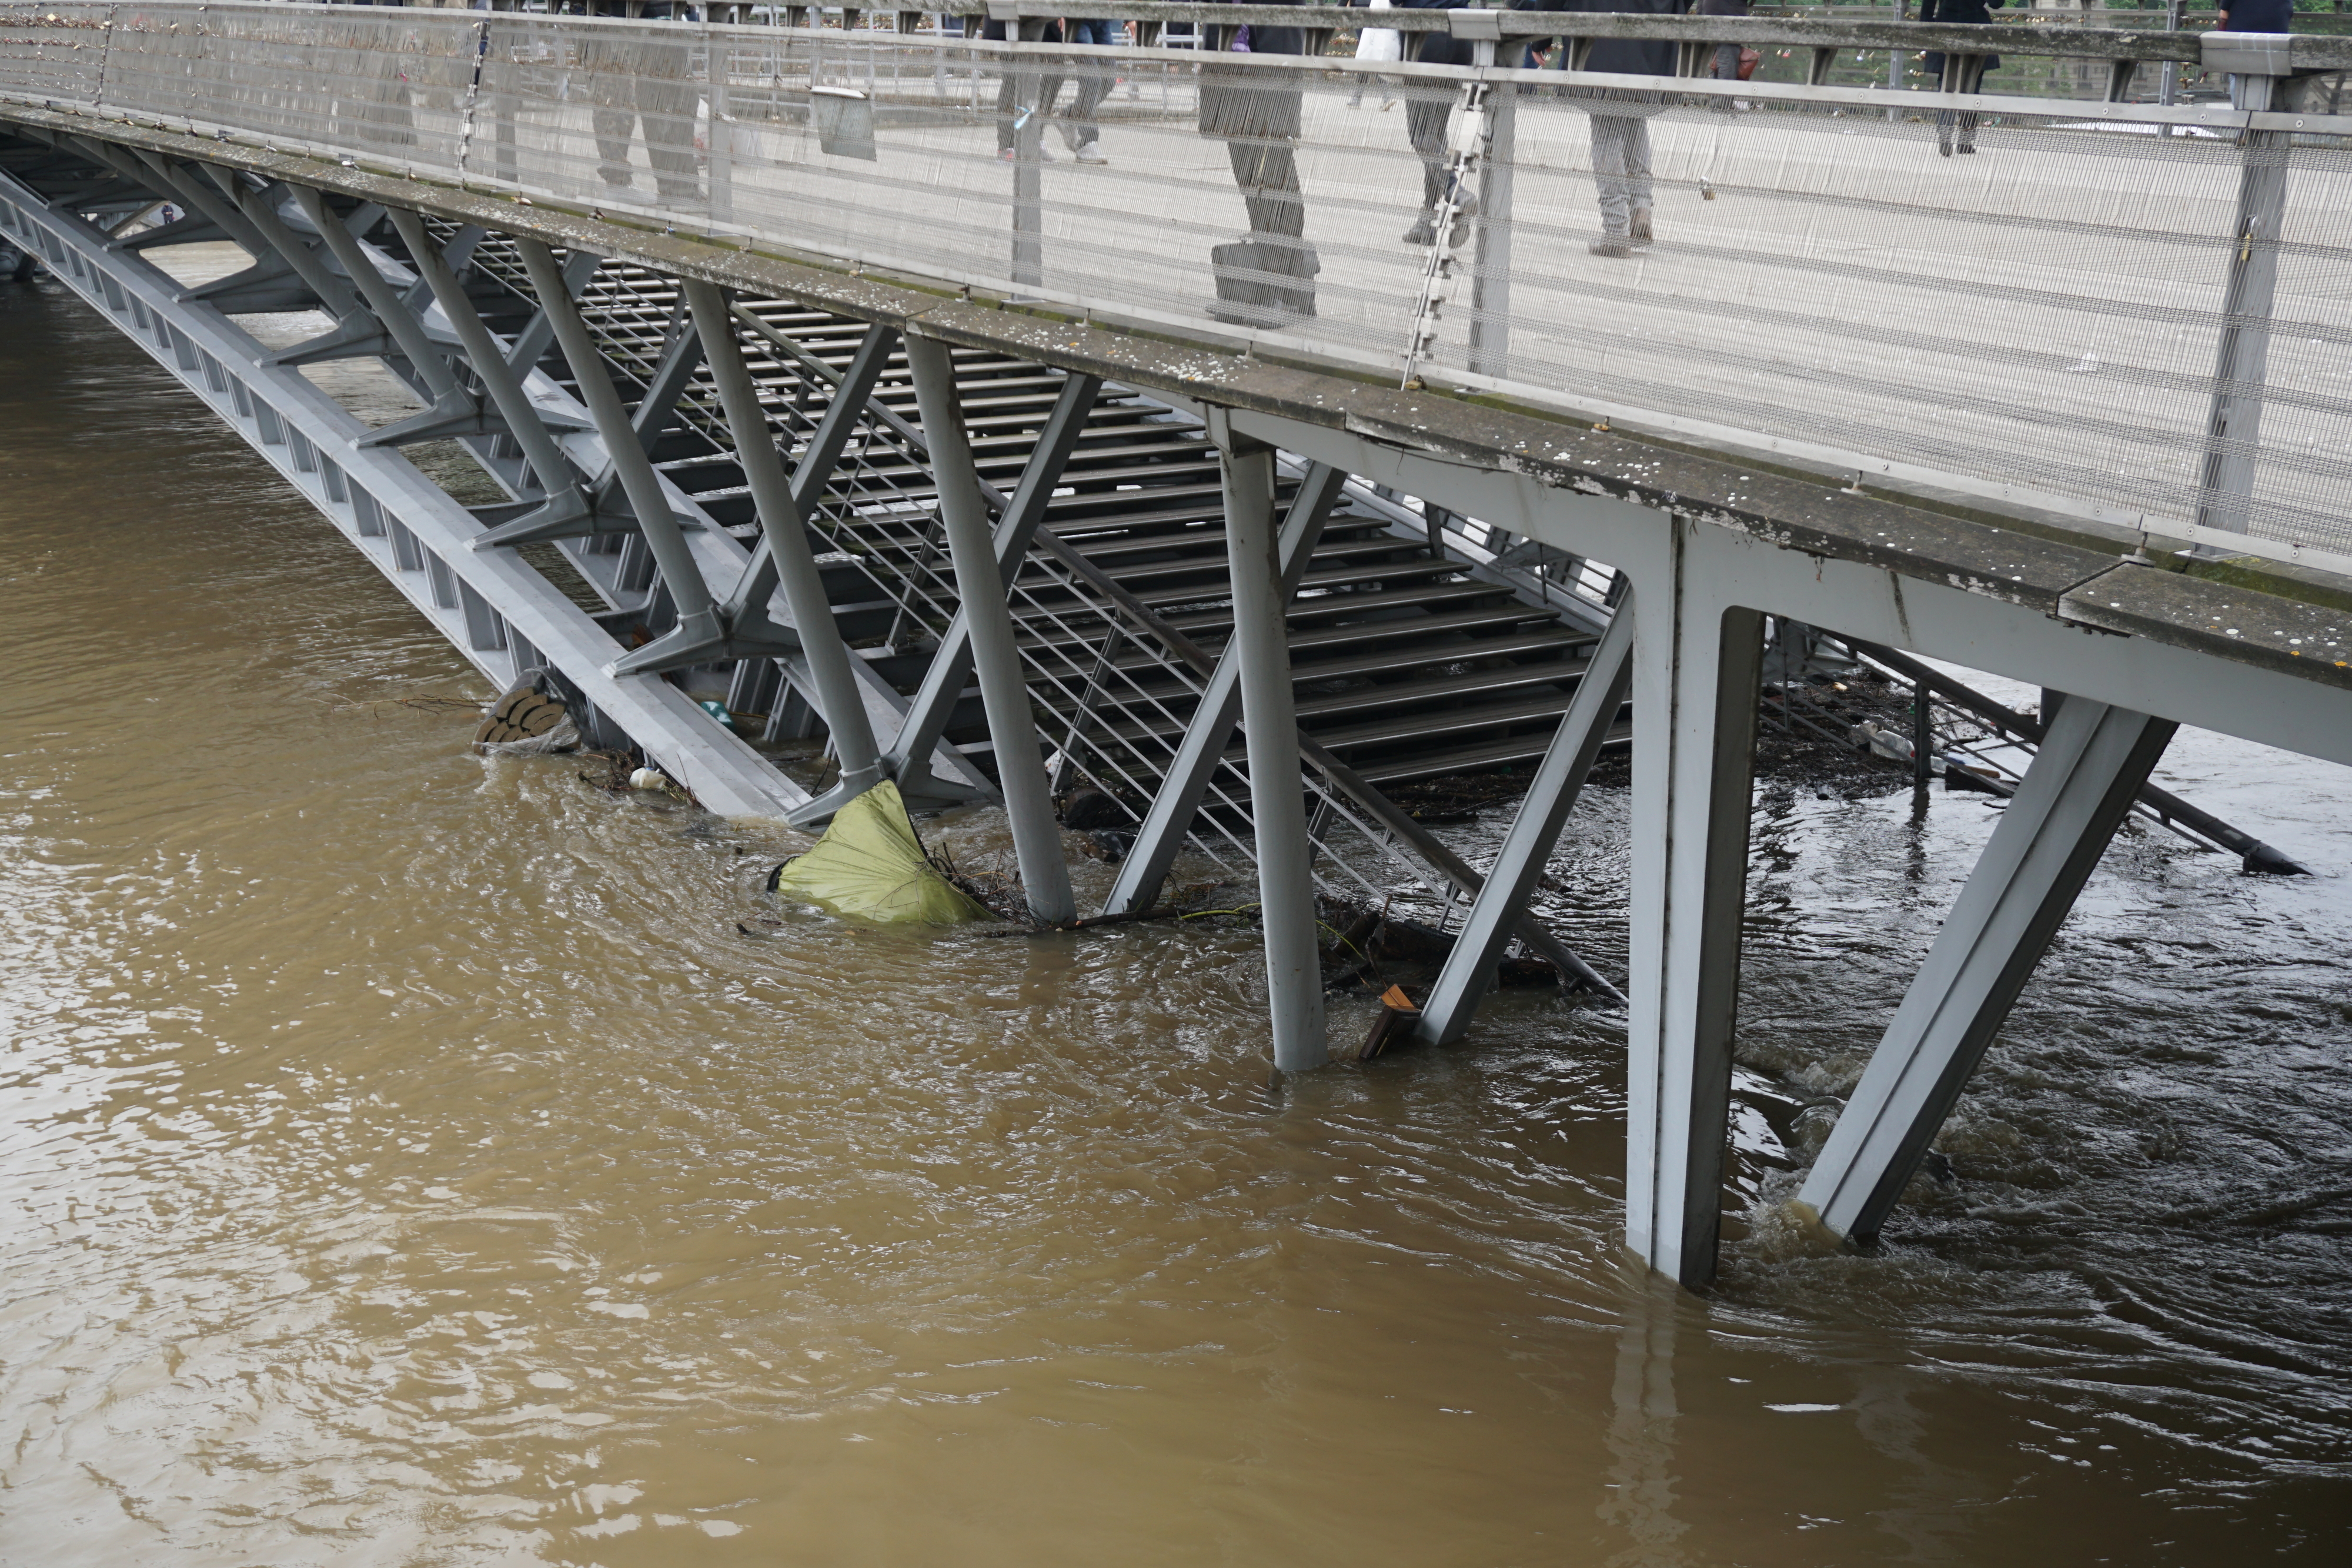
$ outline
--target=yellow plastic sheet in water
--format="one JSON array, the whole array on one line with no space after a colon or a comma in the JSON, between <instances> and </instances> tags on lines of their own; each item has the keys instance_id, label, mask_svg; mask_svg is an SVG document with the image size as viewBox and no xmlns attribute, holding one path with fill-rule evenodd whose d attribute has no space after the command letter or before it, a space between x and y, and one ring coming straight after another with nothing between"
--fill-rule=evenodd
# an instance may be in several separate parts
<instances>
[{"instance_id":1,"label":"yellow plastic sheet in water","mask_svg":"<svg viewBox=\"0 0 2352 1568\"><path fill-rule=\"evenodd\" d=\"M885 924L913 923L944 925L990 918L987 911L940 876L927 862L896 784L885 779L837 812L817 846L780 867L773 886L780 895L812 903L844 916Z\"/></svg>"}]
</instances>

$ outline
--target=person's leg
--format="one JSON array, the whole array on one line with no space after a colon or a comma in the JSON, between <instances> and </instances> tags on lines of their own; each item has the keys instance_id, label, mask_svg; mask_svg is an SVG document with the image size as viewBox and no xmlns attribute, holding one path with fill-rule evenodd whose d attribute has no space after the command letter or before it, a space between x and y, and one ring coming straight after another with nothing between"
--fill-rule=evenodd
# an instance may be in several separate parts
<instances>
[{"instance_id":1,"label":"person's leg","mask_svg":"<svg viewBox=\"0 0 2352 1568\"><path fill-rule=\"evenodd\" d=\"M1603 230L1602 246L1613 245L1622 252L1630 231L1631 192L1626 177L1628 127L1641 123L1631 117L1594 114L1590 117L1590 140L1598 204Z\"/></svg>"},{"instance_id":2,"label":"person's leg","mask_svg":"<svg viewBox=\"0 0 2352 1568\"><path fill-rule=\"evenodd\" d=\"M1941 110L1936 115L1937 134L1939 154L1948 157L1951 156L1951 132L1956 116L1952 110Z\"/></svg>"},{"instance_id":3,"label":"person's leg","mask_svg":"<svg viewBox=\"0 0 2352 1568\"><path fill-rule=\"evenodd\" d=\"M1449 96L1437 96L1437 84L1414 83L1407 89L1406 126L1409 140L1422 162L1423 187L1420 216L1403 239L1408 246L1434 244L1435 214L1446 189L1448 155L1447 136L1452 103Z\"/></svg>"},{"instance_id":4,"label":"person's leg","mask_svg":"<svg viewBox=\"0 0 2352 1568\"><path fill-rule=\"evenodd\" d=\"M1961 111L1958 117L1958 152L1973 154L1975 151L1974 141L1979 120L1979 115L1974 111Z\"/></svg>"},{"instance_id":5,"label":"person's leg","mask_svg":"<svg viewBox=\"0 0 2352 1568\"><path fill-rule=\"evenodd\" d=\"M698 174L693 141L698 89L688 75L691 66L687 50L681 47L648 50L636 84L636 99L658 195L666 200L692 201L698 198Z\"/></svg>"}]
</instances>

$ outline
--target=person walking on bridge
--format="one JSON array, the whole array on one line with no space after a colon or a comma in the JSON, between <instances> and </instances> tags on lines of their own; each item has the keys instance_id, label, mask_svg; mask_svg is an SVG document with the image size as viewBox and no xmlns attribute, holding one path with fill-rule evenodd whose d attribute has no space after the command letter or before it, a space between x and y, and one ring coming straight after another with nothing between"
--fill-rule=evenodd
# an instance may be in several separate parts
<instances>
[{"instance_id":1,"label":"person walking on bridge","mask_svg":"<svg viewBox=\"0 0 2352 1568\"><path fill-rule=\"evenodd\" d=\"M628 157L633 132L640 121L659 200L667 203L691 203L698 199L698 172L693 141L698 92L692 80L690 46L683 37L674 43L633 35L598 33L581 41L578 58L587 76L600 177L614 192L628 190L634 179ZM688 10L665 0L645 0L637 20L667 21ZM629 15L629 0L588 0L590 16L620 19Z\"/></svg>"},{"instance_id":2,"label":"person walking on bridge","mask_svg":"<svg viewBox=\"0 0 2352 1568\"><path fill-rule=\"evenodd\" d=\"M1664 109L1664 93L1652 89L1580 89L1589 105L1591 152L1603 235L1587 246L1591 254L1622 260L1654 240L1652 149L1646 120ZM1601 39L1592 45L1584 68L1591 72L1660 77L1675 75L1676 47L1667 39ZM1685 0L1539 0L1533 9L1570 13L1677 15L1685 9Z\"/></svg>"},{"instance_id":3,"label":"person walking on bridge","mask_svg":"<svg viewBox=\"0 0 2352 1568\"><path fill-rule=\"evenodd\" d=\"M2001 7L2006 0L1921 0L1921 23L1990 25L1990 10ZM1942 110L1937 115L1938 152L1946 158L1954 155L1953 131L1956 124L1958 131L1958 152L1969 156L1977 152L1974 143L1979 118L1976 111ZM1947 70L1947 55L1941 51L1930 51L1922 61L1927 75L1940 84ZM1979 79L1959 81L1957 86L1969 92L1978 91L1982 75L1999 68L2002 62L1998 55L1986 55L1975 77Z\"/></svg>"},{"instance_id":4,"label":"person walking on bridge","mask_svg":"<svg viewBox=\"0 0 2352 1568\"><path fill-rule=\"evenodd\" d=\"M1406 133L1423 165L1423 191L1420 214L1402 240L1406 246L1425 246L1438 243L1436 222L1450 184L1449 122L1459 90L1453 84L1412 81L1406 85ZM1406 35L1405 48L1418 63L1459 66L1475 65L1473 47L1443 30ZM1449 0L1391 0L1396 8L1445 10L1453 8ZM1465 197L1456 210L1455 222L1459 225L1474 215L1475 202Z\"/></svg>"},{"instance_id":5,"label":"person walking on bridge","mask_svg":"<svg viewBox=\"0 0 2352 1568\"><path fill-rule=\"evenodd\" d=\"M1076 86L1071 114L1062 126L1066 141L1078 163L1101 164L1109 162L1099 148L1100 128L1097 121L1101 103L1108 97L1115 79L1117 67L1108 60L1076 58L1072 66ZM1116 47L1122 42L1126 23L1118 20L1074 18L1066 20L1068 44L1080 47Z\"/></svg>"},{"instance_id":6,"label":"person walking on bridge","mask_svg":"<svg viewBox=\"0 0 2352 1568\"><path fill-rule=\"evenodd\" d=\"M1245 241L1213 247L1218 298L1208 312L1215 319L1247 326L1275 327L1316 315L1314 279L1320 270L1317 251L1304 240L1304 201L1295 153L1303 119L1302 89L1283 74L1218 63L1227 57L1300 56L1306 52L1305 32L1297 26L1253 26L1212 28L1209 37L1224 39L1223 50L1200 68L1198 129L1202 135L1223 140L1247 213L1251 234ZM1299 0L1255 0L1260 4L1296 5Z\"/></svg>"}]
</instances>

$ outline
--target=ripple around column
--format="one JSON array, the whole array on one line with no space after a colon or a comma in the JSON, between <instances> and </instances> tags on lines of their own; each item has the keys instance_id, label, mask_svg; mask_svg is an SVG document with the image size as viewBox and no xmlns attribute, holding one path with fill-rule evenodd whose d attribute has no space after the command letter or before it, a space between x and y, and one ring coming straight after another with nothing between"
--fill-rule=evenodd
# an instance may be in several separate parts
<instances>
[{"instance_id":1,"label":"ripple around column","mask_svg":"<svg viewBox=\"0 0 2352 1568\"><path fill-rule=\"evenodd\" d=\"M0 694L0 999L8 1024L0 1144L0 1555L46 1563L1255 1562L2213 1561L2222 1549L2322 1557L2352 1486L2352 1328L2340 1309L2352 1217L2342 880L2249 881L2170 841L2133 833L2110 858L1944 1139L1960 1183L1916 1191L1879 1258L1817 1258L1754 1235L1706 1301L1653 1293L1619 1254L1623 1046L1607 1018L1509 992L1465 1043L1265 1088L1260 959L1250 933L1144 925L1053 939L872 931L770 904L759 879L799 838L590 789L566 759L477 761L462 747L469 721L401 699L480 693L469 671L342 544L105 326L50 287L0 292L0 611L13 654ZM1778 1193L1794 1096L1843 1094L1992 821L1992 806L1941 795L1916 825L1907 798L1769 802L1759 818L1742 1048L1744 1190ZM2168 777L2326 867L2352 860L2335 771L2185 737ZM1588 951L1622 942L1624 794L1596 788L1545 895ZM976 810L923 824L964 858L1006 853L1002 818Z\"/></svg>"}]
</instances>

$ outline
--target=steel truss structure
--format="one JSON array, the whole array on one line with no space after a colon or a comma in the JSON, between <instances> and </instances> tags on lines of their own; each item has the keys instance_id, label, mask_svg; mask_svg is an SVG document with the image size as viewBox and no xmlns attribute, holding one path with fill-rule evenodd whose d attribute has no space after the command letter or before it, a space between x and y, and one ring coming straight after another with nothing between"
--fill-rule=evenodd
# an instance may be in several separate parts
<instances>
[{"instance_id":1,"label":"steel truss structure","mask_svg":"<svg viewBox=\"0 0 2352 1568\"><path fill-rule=\"evenodd\" d=\"M1186 843L1256 879L1265 935L1274 1061L1299 1071L1327 1061L1316 936L1318 887L1417 876L1461 933L1418 1027L1433 1040L1458 1039L1512 940L1608 988L1529 914L1530 894L1602 747L1632 746L1633 856L1628 962L1628 1242L1649 1264L1691 1285L1712 1277L1721 1204L1764 620L1785 616L1901 655L1950 660L2069 694L1802 1196L1839 1235L1873 1237L2179 723L2352 763L2352 617L2320 604L2155 570L2130 534L2053 537L1568 423L1202 347L1171 357L1161 340L280 152L22 103L0 108L0 239L35 253L283 474L497 685L551 679L601 738L636 744L717 811L818 822L847 794L887 776L918 798L1003 801L1033 910L1050 921L1076 915L1054 802L1083 783L1133 821L1112 911L1150 909ZM1532 782L1495 864L1468 866L1393 799L1412 779L1506 762L1532 765ZM415 392L421 413L373 429L319 391L300 368L341 357L380 361ZM825 732L841 776L823 795L795 786L742 731L757 714L763 738ZM457 441L507 498L464 507L401 455L422 441ZM188 288L149 259L159 246L227 240L251 265ZM273 352L236 317L320 310L328 330ZM178 219L138 228L167 199Z\"/></svg>"}]
</instances>

